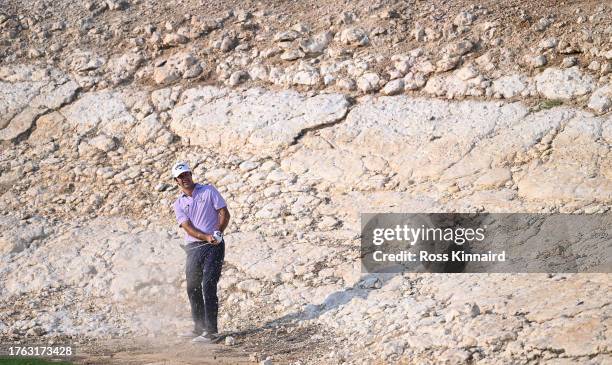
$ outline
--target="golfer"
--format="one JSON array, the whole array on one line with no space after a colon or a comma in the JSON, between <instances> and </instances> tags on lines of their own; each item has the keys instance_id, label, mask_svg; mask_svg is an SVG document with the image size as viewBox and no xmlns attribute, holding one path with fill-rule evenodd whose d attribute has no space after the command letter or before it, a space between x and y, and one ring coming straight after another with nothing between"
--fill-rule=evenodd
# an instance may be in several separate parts
<instances>
[{"instance_id":1,"label":"golfer","mask_svg":"<svg viewBox=\"0 0 612 365\"><path fill-rule=\"evenodd\" d=\"M173 205L178 225L185 230L185 243L183 247L186 252L186 272L187 292L190 303L192 316L195 325L193 331L181 335L185 337L194 337L193 342L209 342L214 340L218 331L217 324L218 308L217 285L221 274L224 257L225 243L223 237L223 233L229 223L230 215L224 199L213 185L194 183L189 166L183 162L178 162L172 168L172 175L182 192Z\"/></svg>"}]
</instances>

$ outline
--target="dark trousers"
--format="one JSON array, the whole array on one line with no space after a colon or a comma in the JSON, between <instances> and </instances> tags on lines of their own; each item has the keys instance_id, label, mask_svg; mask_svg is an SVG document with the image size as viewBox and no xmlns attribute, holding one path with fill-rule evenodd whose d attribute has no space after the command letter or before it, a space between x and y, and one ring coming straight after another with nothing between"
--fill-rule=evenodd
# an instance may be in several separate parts
<instances>
[{"instance_id":1,"label":"dark trousers","mask_svg":"<svg viewBox=\"0 0 612 365\"><path fill-rule=\"evenodd\" d=\"M224 257L224 240L218 245L205 245L201 242L196 242L188 244L185 249L187 255L186 260L186 270L187 292L191 307L191 311L195 326L195 330L199 332L204 331L211 333L218 333L217 323L218 309L217 285L220 278Z\"/></svg>"}]
</instances>

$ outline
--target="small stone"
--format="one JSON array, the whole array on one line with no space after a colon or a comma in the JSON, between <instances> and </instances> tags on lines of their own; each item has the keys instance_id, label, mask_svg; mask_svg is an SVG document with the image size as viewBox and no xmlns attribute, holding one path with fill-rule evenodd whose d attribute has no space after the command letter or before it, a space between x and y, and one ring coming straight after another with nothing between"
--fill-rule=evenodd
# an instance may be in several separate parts
<instances>
[{"instance_id":1,"label":"small stone","mask_svg":"<svg viewBox=\"0 0 612 365\"><path fill-rule=\"evenodd\" d=\"M461 80L466 81L475 77L478 76L478 72L474 66L470 65L463 67L457 71L457 75Z\"/></svg>"},{"instance_id":2,"label":"small stone","mask_svg":"<svg viewBox=\"0 0 612 365\"><path fill-rule=\"evenodd\" d=\"M294 30L288 30L290 31L285 31L278 33L274 36L273 40L277 42L283 42L292 41L296 39L300 36L299 33Z\"/></svg>"},{"instance_id":3,"label":"small stone","mask_svg":"<svg viewBox=\"0 0 612 365\"><path fill-rule=\"evenodd\" d=\"M520 94L526 87L526 81L524 77L520 75L509 75L503 76L498 79L493 81L492 87L492 91L499 97L507 98L511 98L515 96Z\"/></svg>"},{"instance_id":4,"label":"small stone","mask_svg":"<svg viewBox=\"0 0 612 365\"><path fill-rule=\"evenodd\" d=\"M471 25L476 18L476 16L466 11L462 11L454 18L453 23L454 24L458 26L466 26Z\"/></svg>"},{"instance_id":5,"label":"small stone","mask_svg":"<svg viewBox=\"0 0 612 365\"><path fill-rule=\"evenodd\" d=\"M252 67L249 71L249 77L254 80L259 80L268 81L268 77L269 71L266 65L258 64Z\"/></svg>"},{"instance_id":6,"label":"small stone","mask_svg":"<svg viewBox=\"0 0 612 365\"><path fill-rule=\"evenodd\" d=\"M272 171L267 175L266 180L274 182L293 182L297 179L295 175L291 173L287 173L279 169L277 169Z\"/></svg>"},{"instance_id":7,"label":"small stone","mask_svg":"<svg viewBox=\"0 0 612 365\"><path fill-rule=\"evenodd\" d=\"M178 70L169 68L156 68L153 75L153 80L158 84L167 84L176 80L180 78L181 76Z\"/></svg>"},{"instance_id":8,"label":"small stone","mask_svg":"<svg viewBox=\"0 0 612 365\"><path fill-rule=\"evenodd\" d=\"M262 172L269 172L277 168L278 166L278 165L275 161L269 160L267 161L266 161L261 165L260 170Z\"/></svg>"},{"instance_id":9,"label":"small stone","mask_svg":"<svg viewBox=\"0 0 612 365\"><path fill-rule=\"evenodd\" d=\"M422 48L415 48L409 52L409 56L415 58L417 58L423 56L424 52Z\"/></svg>"},{"instance_id":10,"label":"small stone","mask_svg":"<svg viewBox=\"0 0 612 365\"><path fill-rule=\"evenodd\" d=\"M552 23L553 22L552 19L546 18L540 18L538 22L536 23L535 28L536 30L541 32L547 29Z\"/></svg>"},{"instance_id":11,"label":"small stone","mask_svg":"<svg viewBox=\"0 0 612 365\"><path fill-rule=\"evenodd\" d=\"M119 11L127 9L129 6L129 2L125 0L107 0L106 3L110 11L111 10L115 10Z\"/></svg>"},{"instance_id":12,"label":"small stone","mask_svg":"<svg viewBox=\"0 0 612 365\"><path fill-rule=\"evenodd\" d=\"M577 64L578 62L578 58L575 56L568 56L570 57L565 57L562 62L561 65L563 68L568 68L573 66Z\"/></svg>"},{"instance_id":13,"label":"small stone","mask_svg":"<svg viewBox=\"0 0 612 365\"><path fill-rule=\"evenodd\" d=\"M558 44L559 43L557 38L553 37L551 37L541 41L539 44L539 48L542 50L550 49L555 48Z\"/></svg>"},{"instance_id":14,"label":"small stone","mask_svg":"<svg viewBox=\"0 0 612 365\"><path fill-rule=\"evenodd\" d=\"M293 84L299 85L303 85L312 86L319 84L321 80L320 74L316 71L312 70L303 70L305 71L300 71L295 74L293 78Z\"/></svg>"},{"instance_id":15,"label":"small stone","mask_svg":"<svg viewBox=\"0 0 612 365\"><path fill-rule=\"evenodd\" d=\"M252 18L252 16L251 12L244 10L240 10L235 13L237 22L241 23L245 22L251 18Z\"/></svg>"},{"instance_id":16,"label":"small stone","mask_svg":"<svg viewBox=\"0 0 612 365\"><path fill-rule=\"evenodd\" d=\"M288 61L293 61L304 57L305 53L300 50L287 50L279 57L283 60Z\"/></svg>"},{"instance_id":17,"label":"small stone","mask_svg":"<svg viewBox=\"0 0 612 365\"><path fill-rule=\"evenodd\" d=\"M50 27L50 31L55 32L64 30L66 27L66 23L63 21L58 21L53 23L52 23Z\"/></svg>"},{"instance_id":18,"label":"small stone","mask_svg":"<svg viewBox=\"0 0 612 365\"><path fill-rule=\"evenodd\" d=\"M400 78L404 76L402 73L394 69L390 69L392 70L388 70L387 73L389 75L389 79L392 80Z\"/></svg>"},{"instance_id":19,"label":"small stone","mask_svg":"<svg viewBox=\"0 0 612 365\"><path fill-rule=\"evenodd\" d=\"M236 86L244 82L249 79L249 74L245 71L241 70L232 73L228 81L228 82L230 86Z\"/></svg>"},{"instance_id":20,"label":"small stone","mask_svg":"<svg viewBox=\"0 0 612 365\"><path fill-rule=\"evenodd\" d=\"M351 79L344 78L337 81L336 84L340 89L348 91L352 91L356 89L357 86L355 80Z\"/></svg>"},{"instance_id":21,"label":"small stone","mask_svg":"<svg viewBox=\"0 0 612 365\"><path fill-rule=\"evenodd\" d=\"M412 30L411 34L417 42L423 42L425 39L425 28L417 24L413 30Z\"/></svg>"},{"instance_id":22,"label":"small stone","mask_svg":"<svg viewBox=\"0 0 612 365\"><path fill-rule=\"evenodd\" d=\"M411 61L407 59L402 59L404 60L399 60L394 63L394 66L396 70L397 70L404 75L410 70L410 68L412 65Z\"/></svg>"},{"instance_id":23,"label":"small stone","mask_svg":"<svg viewBox=\"0 0 612 365\"><path fill-rule=\"evenodd\" d=\"M404 89L407 90L416 90L422 87L426 84L427 80L425 76L421 73L408 72L404 78Z\"/></svg>"},{"instance_id":24,"label":"small stone","mask_svg":"<svg viewBox=\"0 0 612 365\"><path fill-rule=\"evenodd\" d=\"M318 225L317 225L319 229L326 230L328 230L334 228L338 223L338 221L334 218L330 216L324 216L321 220Z\"/></svg>"},{"instance_id":25,"label":"small stone","mask_svg":"<svg viewBox=\"0 0 612 365\"><path fill-rule=\"evenodd\" d=\"M161 192L165 191L171 186L165 183L160 183L156 185L155 188L156 191Z\"/></svg>"},{"instance_id":26,"label":"small stone","mask_svg":"<svg viewBox=\"0 0 612 365\"><path fill-rule=\"evenodd\" d=\"M42 56L43 54L42 52L34 48L30 48L28 51L28 57L33 59L34 58L38 58Z\"/></svg>"},{"instance_id":27,"label":"small stone","mask_svg":"<svg viewBox=\"0 0 612 365\"><path fill-rule=\"evenodd\" d=\"M360 288L369 289L379 289L382 287L382 283L380 279L377 277L372 276L364 278L360 281L359 286Z\"/></svg>"},{"instance_id":28,"label":"small stone","mask_svg":"<svg viewBox=\"0 0 612 365\"><path fill-rule=\"evenodd\" d=\"M325 49L333 39L333 34L327 30L326 32L320 33L313 37L307 40L300 42L300 47L302 51L308 54L315 55L320 53L324 51Z\"/></svg>"},{"instance_id":29,"label":"small stone","mask_svg":"<svg viewBox=\"0 0 612 365\"><path fill-rule=\"evenodd\" d=\"M243 162L239 165L239 169L244 172L247 172L256 169L259 165L257 162L249 161L248 160Z\"/></svg>"},{"instance_id":30,"label":"small stone","mask_svg":"<svg viewBox=\"0 0 612 365\"><path fill-rule=\"evenodd\" d=\"M396 10L392 9L386 9L377 15L381 19L394 19L399 17L399 13Z\"/></svg>"},{"instance_id":31,"label":"small stone","mask_svg":"<svg viewBox=\"0 0 612 365\"><path fill-rule=\"evenodd\" d=\"M174 102L171 97L172 92L172 88L163 88L151 92L151 100L153 104L158 111L164 111L168 110L174 106Z\"/></svg>"},{"instance_id":32,"label":"small stone","mask_svg":"<svg viewBox=\"0 0 612 365\"><path fill-rule=\"evenodd\" d=\"M544 55L539 55L529 59L529 64L533 67L541 67L546 65L548 61L547 62L547 57Z\"/></svg>"},{"instance_id":33,"label":"small stone","mask_svg":"<svg viewBox=\"0 0 612 365\"><path fill-rule=\"evenodd\" d=\"M481 312L479 306L475 303L467 303L465 304L466 312L469 316L473 318L476 317L481 314Z\"/></svg>"},{"instance_id":34,"label":"small stone","mask_svg":"<svg viewBox=\"0 0 612 365\"><path fill-rule=\"evenodd\" d=\"M372 92L378 90L380 86L380 78L377 73L370 72L362 75L357 81L357 86L359 90L365 93Z\"/></svg>"},{"instance_id":35,"label":"small stone","mask_svg":"<svg viewBox=\"0 0 612 365\"><path fill-rule=\"evenodd\" d=\"M177 46L181 44L184 44L188 42L188 38L180 34L175 33L171 33L166 35L165 35L162 42L165 46L174 47L172 46Z\"/></svg>"},{"instance_id":36,"label":"small stone","mask_svg":"<svg viewBox=\"0 0 612 365\"><path fill-rule=\"evenodd\" d=\"M310 31L310 26L302 22L298 22L291 28L294 30L299 33L306 33Z\"/></svg>"},{"instance_id":37,"label":"small stone","mask_svg":"<svg viewBox=\"0 0 612 365\"><path fill-rule=\"evenodd\" d=\"M347 45L365 46L370 42L366 33L363 29L359 28L349 28L342 31L340 38L341 42Z\"/></svg>"},{"instance_id":38,"label":"small stone","mask_svg":"<svg viewBox=\"0 0 612 365\"><path fill-rule=\"evenodd\" d=\"M467 40L461 40L463 41L456 42L447 47L446 51L449 57L457 56L461 56L469 52L474 48L474 44L471 41Z\"/></svg>"},{"instance_id":39,"label":"small stone","mask_svg":"<svg viewBox=\"0 0 612 365\"><path fill-rule=\"evenodd\" d=\"M236 342L235 338L231 336L227 336L226 338L225 336L225 345L229 346L233 346L237 343Z\"/></svg>"},{"instance_id":40,"label":"small stone","mask_svg":"<svg viewBox=\"0 0 612 365\"><path fill-rule=\"evenodd\" d=\"M261 57L266 58L274 57L275 56L282 53L283 51L281 48L277 47L273 47L265 49L260 53Z\"/></svg>"},{"instance_id":41,"label":"small stone","mask_svg":"<svg viewBox=\"0 0 612 365\"><path fill-rule=\"evenodd\" d=\"M100 135L95 137L88 142L88 144L103 152L108 152L116 148L117 146L115 139L111 137L104 135Z\"/></svg>"},{"instance_id":42,"label":"small stone","mask_svg":"<svg viewBox=\"0 0 612 365\"><path fill-rule=\"evenodd\" d=\"M248 292L253 294L257 294L261 292L262 288L262 287L261 283L257 280L253 279L248 279L236 284L236 288L240 290Z\"/></svg>"},{"instance_id":43,"label":"small stone","mask_svg":"<svg viewBox=\"0 0 612 365\"><path fill-rule=\"evenodd\" d=\"M153 72L153 80L158 84L167 84L179 79L180 78L193 78L200 74L203 70L196 58L189 53L178 53L169 58L167 61L161 63L161 65L155 68Z\"/></svg>"},{"instance_id":44,"label":"small stone","mask_svg":"<svg viewBox=\"0 0 612 365\"><path fill-rule=\"evenodd\" d=\"M588 66L587 68L592 71L597 72L601 69L601 64L597 60L593 60Z\"/></svg>"},{"instance_id":45,"label":"small stone","mask_svg":"<svg viewBox=\"0 0 612 365\"><path fill-rule=\"evenodd\" d=\"M229 52L235 48L237 44L234 38L227 36L225 36L221 41L220 47L221 51L225 52Z\"/></svg>"},{"instance_id":46,"label":"small stone","mask_svg":"<svg viewBox=\"0 0 612 365\"><path fill-rule=\"evenodd\" d=\"M588 107L600 113L606 113L612 109L612 86L608 85L603 87L596 90L591 96L588 103Z\"/></svg>"},{"instance_id":47,"label":"small stone","mask_svg":"<svg viewBox=\"0 0 612 365\"><path fill-rule=\"evenodd\" d=\"M395 95L400 93L403 92L404 86L404 81L401 79L397 79L391 81L386 84L382 91L383 95Z\"/></svg>"},{"instance_id":48,"label":"small stone","mask_svg":"<svg viewBox=\"0 0 612 365\"><path fill-rule=\"evenodd\" d=\"M274 219L280 217L284 212L284 206L279 202L273 202L265 205L255 214L255 218L266 219Z\"/></svg>"},{"instance_id":49,"label":"small stone","mask_svg":"<svg viewBox=\"0 0 612 365\"><path fill-rule=\"evenodd\" d=\"M353 23L357 20L357 16L352 12L342 12L339 17L338 22L338 24L343 24L348 25Z\"/></svg>"},{"instance_id":50,"label":"small stone","mask_svg":"<svg viewBox=\"0 0 612 365\"><path fill-rule=\"evenodd\" d=\"M263 192L264 196L270 198L270 197L274 197L279 195L282 193L281 189L279 185L273 185L271 186L266 188Z\"/></svg>"},{"instance_id":51,"label":"small stone","mask_svg":"<svg viewBox=\"0 0 612 365\"><path fill-rule=\"evenodd\" d=\"M26 336L41 336L45 334L46 332L44 329L38 326L31 328L26 332Z\"/></svg>"},{"instance_id":52,"label":"small stone","mask_svg":"<svg viewBox=\"0 0 612 365\"><path fill-rule=\"evenodd\" d=\"M454 69L459 63L461 58L459 57L445 57L441 59L436 63L436 71L439 72L445 72Z\"/></svg>"}]
</instances>

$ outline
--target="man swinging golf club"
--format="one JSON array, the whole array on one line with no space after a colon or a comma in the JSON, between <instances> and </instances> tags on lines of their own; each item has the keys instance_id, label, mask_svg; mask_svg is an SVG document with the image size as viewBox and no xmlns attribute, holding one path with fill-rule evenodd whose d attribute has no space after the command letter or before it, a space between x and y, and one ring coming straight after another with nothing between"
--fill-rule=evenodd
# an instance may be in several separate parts
<instances>
[{"instance_id":1,"label":"man swinging golf club","mask_svg":"<svg viewBox=\"0 0 612 365\"><path fill-rule=\"evenodd\" d=\"M187 337L194 337L193 342L210 342L216 339L218 308L217 286L221 273L224 257L225 243L223 237L223 233L229 222L230 216L224 199L214 186L207 184L203 185L193 182L191 170L185 162L178 162L172 168L172 175L182 192L173 205L178 225L186 231L185 237L186 243L183 247L186 252L186 277L188 298L190 302L192 317L195 325L194 330L180 336Z\"/></svg>"}]
</instances>

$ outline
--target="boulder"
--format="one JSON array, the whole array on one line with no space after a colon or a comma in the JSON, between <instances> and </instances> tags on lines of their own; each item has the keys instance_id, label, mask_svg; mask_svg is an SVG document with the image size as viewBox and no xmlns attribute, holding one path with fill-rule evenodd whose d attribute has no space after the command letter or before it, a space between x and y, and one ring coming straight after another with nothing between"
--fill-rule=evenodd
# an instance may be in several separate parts
<instances>
[{"instance_id":1,"label":"boulder","mask_svg":"<svg viewBox=\"0 0 612 365\"><path fill-rule=\"evenodd\" d=\"M588 94L592 92L595 85L591 76L583 74L577 65L566 69L548 68L534 78L537 90L543 97L550 99L560 99L567 100Z\"/></svg>"}]
</instances>

